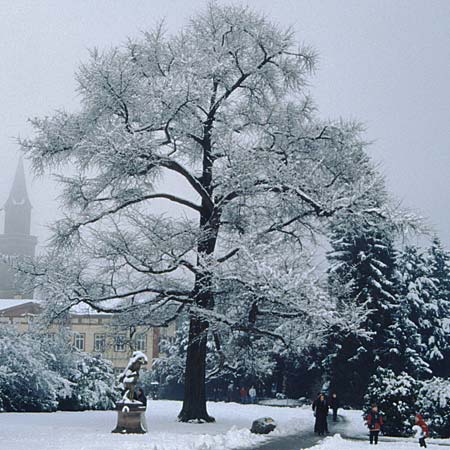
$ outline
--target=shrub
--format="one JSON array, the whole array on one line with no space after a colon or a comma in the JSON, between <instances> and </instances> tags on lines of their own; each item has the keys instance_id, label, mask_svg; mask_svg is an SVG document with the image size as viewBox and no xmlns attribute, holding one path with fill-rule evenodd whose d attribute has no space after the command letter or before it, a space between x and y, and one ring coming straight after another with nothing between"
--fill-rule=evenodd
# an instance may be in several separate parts
<instances>
[{"instance_id":1,"label":"shrub","mask_svg":"<svg viewBox=\"0 0 450 450\"><path fill-rule=\"evenodd\" d=\"M387 434L393 436L401 436L410 434L412 425L411 417L416 413L416 399L420 383L406 373L402 373L397 376L390 369L378 368L375 374L371 379L364 399L367 412L372 403L376 403L383 415L385 424L382 430Z\"/></svg>"},{"instance_id":2,"label":"shrub","mask_svg":"<svg viewBox=\"0 0 450 450\"><path fill-rule=\"evenodd\" d=\"M423 382L418 394L417 404L420 412L423 415L429 426L430 432L433 436L446 438L450 437L450 379L434 378L433 379Z\"/></svg>"}]
</instances>

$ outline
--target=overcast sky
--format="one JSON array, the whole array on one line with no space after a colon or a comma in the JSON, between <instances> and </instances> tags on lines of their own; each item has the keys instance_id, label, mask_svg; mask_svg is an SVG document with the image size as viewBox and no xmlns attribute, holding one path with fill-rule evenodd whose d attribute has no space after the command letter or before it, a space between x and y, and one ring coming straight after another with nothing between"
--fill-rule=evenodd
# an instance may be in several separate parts
<instances>
[{"instance_id":1,"label":"overcast sky","mask_svg":"<svg viewBox=\"0 0 450 450\"><path fill-rule=\"evenodd\" d=\"M323 118L342 117L361 121L367 126L367 138L373 142L370 152L387 178L390 190L404 205L427 215L446 244L450 245L449 217L450 169L450 0L250 0L245 3L257 8L283 25L292 25L297 32L298 40L313 45L320 55L319 70L311 81L311 90ZM78 103L73 75L80 62L86 60L89 47L103 48L123 42L129 36L135 36L164 18L169 29L175 32L188 18L206 4L201 0L0 0L0 206L6 201L18 157L15 137L30 135L27 118L51 114L57 108L76 109ZM44 227L56 216L55 188L46 180L34 180L29 176L30 195L34 206L33 229L42 242L48 235Z\"/></svg>"}]
</instances>

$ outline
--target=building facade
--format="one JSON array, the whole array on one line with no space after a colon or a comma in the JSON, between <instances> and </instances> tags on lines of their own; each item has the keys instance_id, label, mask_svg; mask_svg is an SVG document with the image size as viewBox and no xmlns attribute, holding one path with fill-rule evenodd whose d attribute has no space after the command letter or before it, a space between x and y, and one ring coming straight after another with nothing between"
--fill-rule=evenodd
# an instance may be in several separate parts
<instances>
[{"instance_id":1,"label":"building facade","mask_svg":"<svg viewBox=\"0 0 450 450\"><path fill-rule=\"evenodd\" d=\"M111 361L114 369L117 373L121 372L126 366L133 351L139 350L144 352L149 360L149 369L156 358L164 357L160 350L160 343L162 339L173 339L175 335L175 323L163 328L149 327L142 326L125 328L114 325L114 316L109 314L85 313L70 312L61 322L53 324L47 329L43 331L38 327L36 322L41 312L41 307L38 302L34 300L5 299L0 301L0 324L13 326L21 333L32 331L37 329L49 335L63 334L69 339L74 347L81 351L99 355L106 359Z\"/></svg>"},{"instance_id":2,"label":"building facade","mask_svg":"<svg viewBox=\"0 0 450 450\"><path fill-rule=\"evenodd\" d=\"M147 354L150 368L153 360L164 355L160 351L160 339L165 338L171 339L175 334L175 324L165 328L143 327L131 327L127 329L122 326L114 326L114 316L110 314L99 314L92 311L80 311L72 310L65 318L63 322L53 324L45 332L50 335L64 333L71 341L74 347L81 351L98 354L112 362L115 371L120 372L125 368L133 351L140 350ZM32 207L27 190L23 163L21 159L18 164L10 194L4 206L4 232L0 236L0 254L11 256L27 256L34 257L37 242L37 238L31 235L31 211ZM21 332L28 332L36 328L36 322L41 311L40 301L33 300L33 292L25 292L8 265L0 263L0 324L11 325L17 328Z\"/></svg>"}]
</instances>

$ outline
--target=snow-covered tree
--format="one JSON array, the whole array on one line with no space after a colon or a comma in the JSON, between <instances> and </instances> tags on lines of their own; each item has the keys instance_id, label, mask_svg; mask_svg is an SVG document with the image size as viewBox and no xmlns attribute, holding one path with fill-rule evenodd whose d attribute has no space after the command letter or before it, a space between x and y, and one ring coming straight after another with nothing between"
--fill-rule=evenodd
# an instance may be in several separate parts
<instances>
[{"instance_id":1,"label":"snow-covered tree","mask_svg":"<svg viewBox=\"0 0 450 450\"><path fill-rule=\"evenodd\" d=\"M36 275L35 285L50 302L48 311L56 315L82 301L100 312L132 312L156 325L166 323L185 311L189 316L184 402L179 420L214 420L207 414L205 390L207 344L209 331L224 326L234 331L283 338L273 327L267 330L248 320L252 307L255 316L284 314L284 330L301 321L296 330L324 329L315 306L326 308L321 313L329 322L334 314L327 313L329 300L320 295L317 301L298 293L304 269L291 255L304 253L304 245L317 236L328 219L340 211L367 216L378 214L383 200L376 197L382 182L366 153L359 125L342 121L328 122L319 119L306 89L308 78L315 66L315 54L309 47L297 45L292 30L283 30L263 16L243 6L220 6L213 1L175 36L169 36L161 26L106 52L92 51L89 61L81 66L77 76L81 105L79 113L58 112L52 117L32 120L36 135L21 145L38 173L57 170L64 189L62 197L65 217L54 225L53 248L33 267L24 268ZM245 316L232 316L216 308L215 297L228 280L240 285L245 296L234 299ZM169 179L183 188L172 189ZM271 271L269 261L278 267Z\"/></svg>"},{"instance_id":2,"label":"snow-covered tree","mask_svg":"<svg viewBox=\"0 0 450 450\"><path fill-rule=\"evenodd\" d=\"M390 353L393 357L389 365L397 373L404 371L417 379L428 377L431 373L429 361L436 358L441 359L442 355L434 349L438 348L434 344L434 333L440 334L439 319L433 293L435 289L433 281L430 277L430 271L424 256L416 247L409 246L399 253L397 258L398 286L398 305L395 317L395 321L388 329L390 348Z\"/></svg>"},{"instance_id":3,"label":"snow-covered tree","mask_svg":"<svg viewBox=\"0 0 450 450\"><path fill-rule=\"evenodd\" d=\"M392 357L389 353L390 348L387 342L387 330L393 325L396 312L396 305L394 227L389 221L379 217L368 220L346 214L341 214L332 224L330 242L332 249L328 254L329 266L329 283L330 295L337 298L339 304L358 306L367 309L366 318L363 324L366 334L356 333L352 330L346 333L336 331L331 336L326 349L325 368L333 389L339 392L345 401L356 405L361 401L368 382L376 367Z\"/></svg>"},{"instance_id":4,"label":"snow-covered tree","mask_svg":"<svg viewBox=\"0 0 450 450\"><path fill-rule=\"evenodd\" d=\"M439 321L434 320L433 324L435 325L431 339L428 343L428 348L430 364L435 375L445 377L450 373L450 253L443 246L439 239L435 237L429 250L426 259L434 287L432 294L433 303L436 309L434 312L434 317L439 319Z\"/></svg>"}]
</instances>

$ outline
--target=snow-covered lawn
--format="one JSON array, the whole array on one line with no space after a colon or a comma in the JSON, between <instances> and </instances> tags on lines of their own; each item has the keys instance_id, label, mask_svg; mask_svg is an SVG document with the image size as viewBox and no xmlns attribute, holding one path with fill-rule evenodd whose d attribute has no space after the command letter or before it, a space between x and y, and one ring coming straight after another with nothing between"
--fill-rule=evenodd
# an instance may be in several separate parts
<instances>
[{"instance_id":1,"label":"snow-covered lawn","mask_svg":"<svg viewBox=\"0 0 450 450\"><path fill-rule=\"evenodd\" d=\"M208 403L209 412L217 419L215 424L186 424L177 422L176 417L181 408L181 402L160 400L149 402L147 413L149 433L145 435L119 435L110 433L116 424L116 411L100 412L14 413L0 413L0 450L229 450L252 446L265 441L268 437L253 435L249 431L252 421L258 417L270 416L278 422L278 428L270 436L279 436L304 432L310 433L313 427L313 415L309 406L301 408L286 408L256 405L243 405L232 403ZM361 450L370 447L366 439L367 431L362 420L360 411L341 411L345 421L339 422L339 428L344 438L339 435L327 438L320 444L314 447L314 450ZM394 439L381 436L379 446L374 448L390 450L410 450L419 448L417 443L412 439ZM450 450L450 440L430 440L430 448L438 450ZM347 440L348 435L359 440Z\"/></svg>"},{"instance_id":2,"label":"snow-covered lawn","mask_svg":"<svg viewBox=\"0 0 450 450\"><path fill-rule=\"evenodd\" d=\"M248 446L264 441L266 437L250 434L249 429L253 420L260 417L269 416L275 419L278 424L277 434L288 434L305 429L311 430L313 419L310 408L282 408L254 405L241 405L233 403L209 403L208 410L216 419L215 424L186 424L177 422L176 417L181 408L180 401L149 401L147 415L149 433L145 435L119 435L110 433L116 424L116 411L100 412L17 413L0 413L0 449L5 450L221 450L225 450Z\"/></svg>"}]
</instances>

